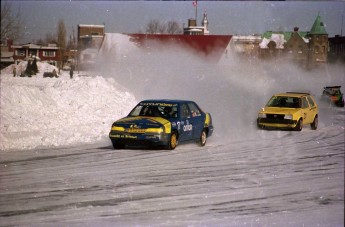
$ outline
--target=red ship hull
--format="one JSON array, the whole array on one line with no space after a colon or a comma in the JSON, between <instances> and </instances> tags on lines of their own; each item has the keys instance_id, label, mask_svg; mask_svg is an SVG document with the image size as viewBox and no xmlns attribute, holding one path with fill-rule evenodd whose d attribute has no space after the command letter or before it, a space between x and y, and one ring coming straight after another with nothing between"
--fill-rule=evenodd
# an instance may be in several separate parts
<instances>
[{"instance_id":1,"label":"red ship hull","mask_svg":"<svg viewBox=\"0 0 345 227\"><path fill-rule=\"evenodd\" d=\"M162 44L165 46L177 45L185 49L193 52L199 56L206 59L214 61L218 61L224 53L232 37L231 35L189 35L157 34L126 34L130 37L130 41L135 42L139 47L146 48L150 48L150 50L154 50L155 44ZM157 47L162 48L162 45L157 45Z\"/></svg>"}]
</instances>

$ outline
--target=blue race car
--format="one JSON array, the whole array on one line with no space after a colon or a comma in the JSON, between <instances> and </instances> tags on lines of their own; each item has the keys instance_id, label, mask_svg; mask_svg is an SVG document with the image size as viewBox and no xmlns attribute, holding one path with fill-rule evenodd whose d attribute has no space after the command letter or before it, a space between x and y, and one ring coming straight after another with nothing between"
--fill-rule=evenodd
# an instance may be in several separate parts
<instances>
[{"instance_id":1,"label":"blue race car","mask_svg":"<svg viewBox=\"0 0 345 227\"><path fill-rule=\"evenodd\" d=\"M128 116L116 121L112 125L109 135L110 139L113 145L114 149L121 149L128 145L140 146L147 145L163 146L165 148L170 150L175 149L179 142L186 141L198 141L202 147L206 144L207 137L211 136L213 132L213 128L211 115L202 111L198 105L194 101L178 100L146 100L140 102L129 114Z\"/></svg>"}]
</instances>

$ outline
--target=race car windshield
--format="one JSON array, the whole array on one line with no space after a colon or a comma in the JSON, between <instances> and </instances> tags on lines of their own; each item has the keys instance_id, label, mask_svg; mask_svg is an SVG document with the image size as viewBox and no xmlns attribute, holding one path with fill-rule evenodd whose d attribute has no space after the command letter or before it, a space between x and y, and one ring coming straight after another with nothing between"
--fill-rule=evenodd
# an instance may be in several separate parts
<instances>
[{"instance_id":1,"label":"race car windshield","mask_svg":"<svg viewBox=\"0 0 345 227\"><path fill-rule=\"evenodd\" d=\"M129 116L134 117L139 116L154 117L171 118L177 118L177 106L158 106L142 105L138 105L133 109L129 115Z\"/></svg>"},{"instance_id":2,"label":"race car windshield","mask_svg":"<svg viewBox=\"0 0 345 227\"><path fill-rule=\"evenodd\" d=\"M283 96L273 96L269 101L267 104L268 107L275 107L292 108L301 108L301 99L299 98Z\"/></svg>"}]
</instances>

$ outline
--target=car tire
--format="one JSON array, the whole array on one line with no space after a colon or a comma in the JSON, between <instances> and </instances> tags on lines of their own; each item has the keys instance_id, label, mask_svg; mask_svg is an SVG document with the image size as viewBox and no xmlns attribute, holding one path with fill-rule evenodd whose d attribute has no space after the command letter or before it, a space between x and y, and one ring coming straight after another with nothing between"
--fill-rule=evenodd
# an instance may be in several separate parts
<instances>
[{"instance_id":1,"label":"car tire","mask_svg":"<svg viewBox=\"0 0 345 227\"><path fill-rule=\"evenodd\" d=\"M205 129L203 130L202 131L200 137L200 144L201 146L205 146L205 145L207 141L207 134Z\"/></svg>"},{"instance_id":2,"label":"car tire","mask_svg":"<svg viewBox=\"0 0 345 227\"><path fill-rule=\"evenodd\" d=\"M167 148L169 150L174 150L176 147L178 143L178 137L176 132L172 132L170 136L169 143L168 141Z\"/></svg>"},{"instance_id":3,"label":"car tire","mask_svg":"<svg viewBox=\"0 0 345 227\"><path fill-rule=\"evenodd\" d=\"M311 124L311 128L312 130L316 130L318 126L318 116L316 115L313 122Z\"/></svg>"},{"instance_id":4,"label":"car tire","mask_svg":"<svg viewBox=\"0 0 345 227\"><path fill-rule=\"evenodd\" d=\"M345 105L344 100L340 103L340 107L344 107L344 103Z\"/></svg>"},{"instance_id":5,"label":"car tire","mask_svg":"<svg viewBox=\"0 0 345 227\"><path fill-rule=\"evenodd\" d=\"M299 119L297 124L294 129L296 131L302 131L303 125L303 120L301 119Z\"/></svg>"},{"instance_id":6,"label":"car tire","mask_svg":"<svg viewBox=\"0 0 345 227\"><path fill-rule=\"evenodd\" d=\"M263 125L262 127L259 123L259 119L258 118L256 123L257 125L258 130L259 129L263 129Z\"/></svg>"},{"instance_id":7,"label":"car tire","mask_svg":"<svg viewBox=\"0 0 345 227\"><path fill-rule=\"evenodd\" d=\"M125 145L124 143L120 143L112 142L113 148L116 149L122 149L126 146Z\"/></svg>"}]
</instances>

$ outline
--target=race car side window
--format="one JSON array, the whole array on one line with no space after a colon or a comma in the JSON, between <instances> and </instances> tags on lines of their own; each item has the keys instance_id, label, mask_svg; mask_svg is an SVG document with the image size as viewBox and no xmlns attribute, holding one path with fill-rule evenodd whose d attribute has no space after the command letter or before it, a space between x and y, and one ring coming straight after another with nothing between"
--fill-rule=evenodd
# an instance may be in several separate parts
<instances>
[{"instance_id":1,"label":"race car side window","mask_svg":"<svg viewBox=\"0 0 345 227\"><path fill-rule=\"evenodd\" d=\"M314 101L313 100L310 96L307 96L307 98L311 107L314 107L315 105Z\"/></svg>"},{"instance_id":2,"label":"race car side window","mask_svg":"<svg viewBox=\"0 0 345 227\"><path fill-rule=\"evenodd\" d=\"M302 100L302 108L308 108L309 106L308 102L307 101L306 97L303 97Z\"/></svg>"},{"instance_id":3,"label":"race car side window","mask_svg":"<svg viewBox=\"0 0 345 227\"><path fill-rule=\"evenodd\" d=\"M177 106L169 107L171 106L164 106L166 107L161 107L162 109L163 114L165 118L177 118Z\"/></svg>"},{"instance_id":4,"label":"race car side window","mask_svg":"<svg viewBox=\"0 0 345 227\"><path fill-rule=\"evenodd\" d=\"M184 118L190 118L190 112L188 108L187 104L181 104L180 109L181 107L181 117Z\"/></svg>"},{"instance_id":5,"label":"race car side window","mask_svg":"<svg viewBox=\"0 0 345 227\"><path fill-rule=\"evenodd\" d=\"M193 103L188 103L188 105L190 109L192 116L192 117L196 117L201 115L199 108Z\"/></svg>"}]
</instances>

